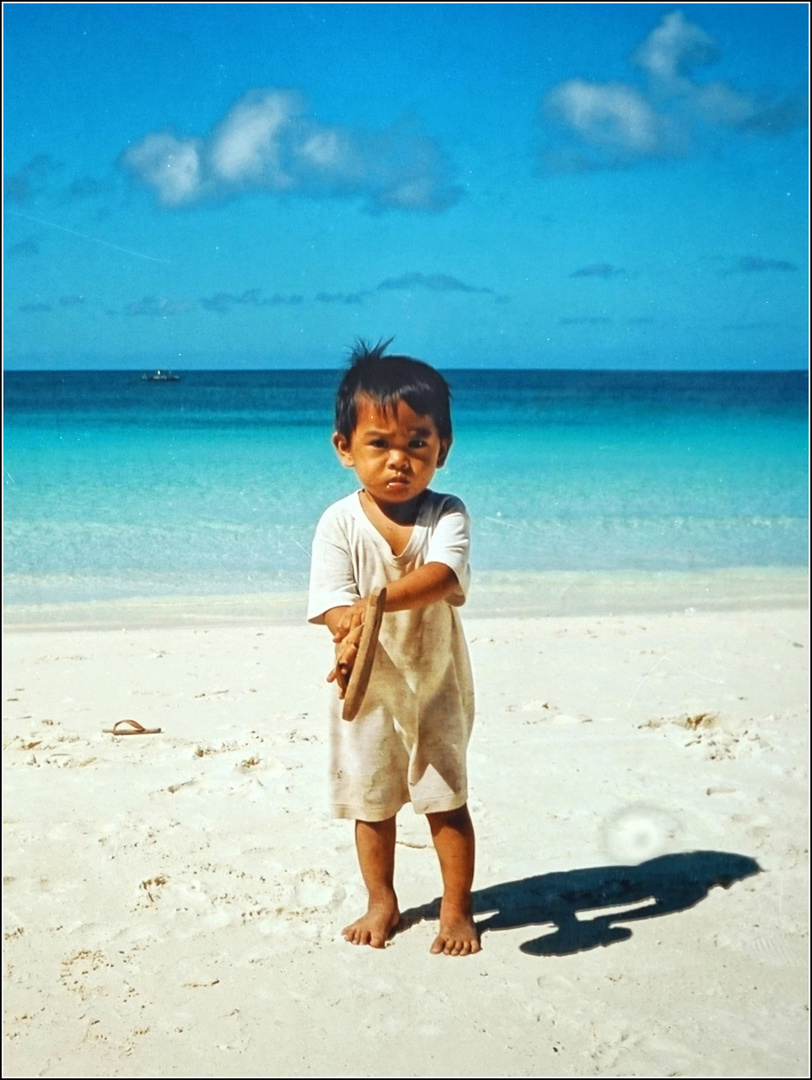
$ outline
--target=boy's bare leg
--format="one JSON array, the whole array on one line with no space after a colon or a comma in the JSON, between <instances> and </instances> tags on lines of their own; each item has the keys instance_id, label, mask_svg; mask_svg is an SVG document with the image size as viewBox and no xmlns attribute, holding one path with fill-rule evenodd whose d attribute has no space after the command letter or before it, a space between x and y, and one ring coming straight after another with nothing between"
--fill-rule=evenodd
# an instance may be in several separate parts
<instances>
[{"instance_id":1,"label":"boy's bare leg","mask_svg":"<svg viewBox=\"0 0 812 1080\"><path fill-rule=\"evenodd\" d=\"M355 825L356 848L363 879L369 894L368 910L366 914L343 930L343 937L352 944L364 944L381 949L399 921L400 915L393 884L396 829L396 820L394 816L384 821L372 822L356 820Z\"/></svg>"},{"instance_id":2,"label":"boy's bare leg","mask_svg":"<svg viewBox=\"0 0 812 1080\"><path fill-rule=\"evenodd\" d=\"M440 914L440 931L431 948L433 954L466 955L480 951L481 945L472 913L471 894L474 873L475 853L475 836L467 805L453 811L427 815L435 847L439 858L444 888Z\"/></svg>"}]
</instances>

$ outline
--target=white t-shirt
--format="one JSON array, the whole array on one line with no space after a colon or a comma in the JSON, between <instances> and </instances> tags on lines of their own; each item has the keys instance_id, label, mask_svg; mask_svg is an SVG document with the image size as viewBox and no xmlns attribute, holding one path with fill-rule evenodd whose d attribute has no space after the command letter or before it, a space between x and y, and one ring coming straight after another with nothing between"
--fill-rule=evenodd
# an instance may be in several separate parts
<instances>
[{"instance_id":1,"label":"white t-shirt","mask_svg":"<svg viewBox=\"0 0 812 1080\"><path fill-rule=\"evenodd\" d=\"M363 511L358 491L327 508L318 525L313 543L308 621L323 624L325 611L349 604L428 562L440 562L453 569L459 585L445 599L422 608L384 614L369 686L356 721L343 722L337 692L331 687L333 804L336 815L374 821L390 817L408 800L418 812L448 811L463 805L467 798L465 755L474 715L473 681L466 643L456 608L464 603L470 581L469 554L469 518L463 502L454 496L426 491L410 538L403 552L396 556Z\"/></svg>"},{"instance_id":2,"label":"white t-shirt","mask_svg":"<svg viewBox=\"0 0 812 1080\"><path fill-rule=\"evenodd\" d=\"M365 513L360 502L360 492L356 492L329 507L319 522L313 543L308 611L308 622L324 623L324 613L334 607L353 605L359 598L428 562L439 562L449 566L455 573L460 586L446 600L454 606L464 604L470 581L469 552L470 546L468 514L462 501L453 496L426 491L408 544L400 555L395 555Z\"/></svg>"}]
</instances>

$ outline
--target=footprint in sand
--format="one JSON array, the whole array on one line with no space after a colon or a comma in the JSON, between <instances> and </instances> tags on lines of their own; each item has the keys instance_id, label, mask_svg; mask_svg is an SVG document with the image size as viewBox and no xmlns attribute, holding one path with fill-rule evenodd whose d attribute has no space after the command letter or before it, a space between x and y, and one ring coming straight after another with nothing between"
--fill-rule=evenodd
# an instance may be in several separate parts
<instances>
[{"instance_id":1,"label":"footprint in sand","mask_svg":"<svg viewBox=\"0 0 812 1080\"><path fill-rule=\"evenodd\" d=\"M808 953L808 940L805 936L773 933L754 938L746 944L745 951L755 960L776 968L793 967L800 967L805 963Z\"/></svg>"},{"instance_id":2,"label":"footprint in sand","mask_svg":"<svg viewBox=\"0 0 812 1080\"><path fill-rule=\"evenodd\" d=\"M345 893L343 888L335 883L327 871L319 870L304 870L294 885L294 894L296 902L299 908L307 910L315 910L339 905L345 899Z\"/></svg>"},{"instance_id":3,"label":"footprint in sand","mask_svg":"<svg viewBox=\"0 0 812 1080\"><path fill-rule=\"evenodd\" d=\"M193 758L200 758L212 755L215 755L232 751L236 751L240 749L240 743L234 741L229 742L223 742L215 744L205 743L198 744L193 754Z\"/></svg>"},{"instance_id":4,"label":"footprint in sand","mask_svg":"<svg viewBox=\"0 0 812 1080\"><path fill-rule=\"evenodd\" d=\"M718 933L713 940L716 946L742 952L758 963L762 963L774 968L800 967L805 963L808 952L808 940L806 935L801 933L796 934L775 932L749 938L743 931L739 933Z\"/></svg>"},{"instance_id":5,"label":"footprint in sand","mask_svg":"<svg viewBox=\"0 0 812 1080\"><path fill-rule=\"evenodd\" d=\"M198 745L193 753L194 762L200 767L196 775L180 778L153 794L169 793L173 795L183 790L185 795L207 796L213 793L219 795L225 792L230 796L256 801L261 798L268 787L277 790L290 770L303 767L298 762L284 761L272 756L262 756L252 753L244 743L241 748L235 750L232 746L212 747Z\"/></svg>"},{"instance_id":6,"label":"footprint in sand","mask_svg":"<svg viewBox=\"0 0 812 1080\"><path fill-rule=\"evenodd\" d=\"M602 1072L614 1068L623 1054L636 1046L640 1039L632 1036L629 1027L622 1023L606 1022L598 1025L592 1033L592 1037L595 1041L596 1045L589 1051L589 1055Z\"/></svg>"},{"instance_id":7,"label":"footprint in sand","mask_svg":"<svg viewBox=\"0 0 812 1080\"><path fill-rule=\"evenodd\" d=\"M536 699L520 705L507 705L505 712L524 714L523 725L532 725L547 723L570 725L590 722L588 718L563 712L547 701Z\"/></svg>"},{"instance_id":8,"label":"footprint in sand","mask_svg":"<svg viewBox=\"0 0 812 1080\"><path fill-rule=\"evenodd\" d=\"M684 744L685 748L695 748L701 750L707 760L715 761L735 759L744 754L761 753L772 748L759 732L750 727L741 727L713 712L704 712L677 719L674 723L679 727L687 729L691 734Z\"/></svg>"},{"instance_id":9,"label":"footprint in sand","mask_svg":"<svg viewBox=\"0 0 812 1080\"><path fill-rule=\"evenodd\" d=\"M78 995L83 1002L103 991L107 969L114 967L100 950L85 949L68 956L61 961L61 971L59 980L65 989Z\"/></svg>"}]
</instances>

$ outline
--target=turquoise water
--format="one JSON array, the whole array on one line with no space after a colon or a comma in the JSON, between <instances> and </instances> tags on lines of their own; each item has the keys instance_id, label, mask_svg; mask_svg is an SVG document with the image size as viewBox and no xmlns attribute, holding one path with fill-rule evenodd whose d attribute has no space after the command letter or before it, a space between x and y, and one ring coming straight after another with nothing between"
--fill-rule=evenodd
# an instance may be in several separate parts
<instances>
[{"instance_id":1,"label":"turquoise water","mask_svg":"<svg viewBox=\"0 0 812 1080\"><path fill-rule=\"evenodd\" d=\"M196 595L300 590L307 585L309 546L316 520L328 504L354 488L353 475L340 468L330 445L333 395L340 371L184 373L180 383L145 383L138 372L7 372L5 376L4 494L5 602L49 603L145 596ZM482 570L710 570L718 568L806 566L808 546L808 385L806 373L681 373L449 371L456 439L449 461L432 486L461 495L474 519L473 567Z\"/></svg>"}]
</instances>

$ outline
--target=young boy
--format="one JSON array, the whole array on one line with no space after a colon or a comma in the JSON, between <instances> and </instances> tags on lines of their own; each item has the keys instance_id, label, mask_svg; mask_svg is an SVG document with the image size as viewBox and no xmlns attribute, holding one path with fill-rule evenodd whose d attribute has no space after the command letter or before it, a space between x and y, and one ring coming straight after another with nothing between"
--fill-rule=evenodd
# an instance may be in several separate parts
<instances>
[{"instance_id":1,"label":"young boy","mask_svg":"<svg viewBox=\"0 0 812 1080\"><path fill-rule=\"evenodd\" d=\"M445 463L452 441L448 386L438 371L413 358L383 354L388 342L370 349L360 342L337 393L334 445L342 465L355 470L361 489L331 506L320 519L313 545L308 621L327 624L336 645L336 665L327 677L339 687L331 706L331 767L333 806L336 817L354 819L357 854L369 898L367 913L342 931L348 942L382 948L401 918L393 882L397 811L407 802L427 816L444 883L439 932L430 952L456 956L479 952L480 945L470 906L476 841L467 807L466 750L474 715L473 678L457 609L464 602L470 578L468 515L460 499L429 490L435 471ZM357 717L348 723L341 718L340 705L352 670L370 591L386 586L386 605L370 681Z\"/></svg>"}]
</instances>

